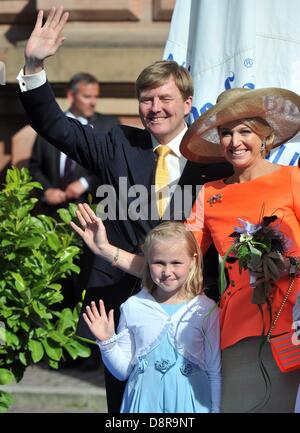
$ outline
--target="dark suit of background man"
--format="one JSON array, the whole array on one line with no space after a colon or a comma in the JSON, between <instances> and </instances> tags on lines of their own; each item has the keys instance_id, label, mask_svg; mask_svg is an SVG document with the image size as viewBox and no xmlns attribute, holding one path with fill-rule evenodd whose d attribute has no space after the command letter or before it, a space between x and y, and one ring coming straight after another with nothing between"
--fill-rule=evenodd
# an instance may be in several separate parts
<instances>
[{"instance_id":1,"label":"dark suit of background man","mask_svg":"<svg viewBox=\"0 0 300 433\"><path fill-rule=\"evenodd\" d=\"M18 78L21 91L21 100L33 127L55 145L80 163L100 176L102 184L112 185L117 193L117 210L124 197L118 196L119 178L125 176L128 188L141 184L150 192L155 178L156 160L155 147L168 145L172 151L167 157L171 184L192 185L194 200L196 186L208 181L228 176L233 171L228 164L199 164L184 160L179 151L179 145L186 128L185 118L191 110L193 90L192 80L187 70L174 62L166 61L156 62L143 70L136 83L140 117L145 129L143 130L122 125L114 127L109 134L97 133L91 128L64 116L56 103L49 85L46 81L43 60L47 57L54 54L63 41L60 35L68 17L61 7L49 14L46 25L42 26L42 16L38 17L37 24L25 48L25 70L20 72ZM97 257L86 294L85 305L93 300L103 299L107 310L114 308L117 315L120 303L125 301L139 286L138 280ZM139 253L146 234L161 221L158 216L151 219L128 219L105 220L105 224L108 237L111 243L130 252ZM108 406L109 412L118 412L122 396L122 388L117 380L106 374L106 383ZM80 335L91 336L85 324L81 319L78 331ZM206 268L216 274L216 263L211 257ZM183 219L183 213L174 215L171 197L170 218ZM38 74L34 77L39 79L39 87L33 84L28 74ZM51 36L53 42L51 48L43 42ZM127 196L127 207L136 199Z\"/></svg>"}]
</instances>

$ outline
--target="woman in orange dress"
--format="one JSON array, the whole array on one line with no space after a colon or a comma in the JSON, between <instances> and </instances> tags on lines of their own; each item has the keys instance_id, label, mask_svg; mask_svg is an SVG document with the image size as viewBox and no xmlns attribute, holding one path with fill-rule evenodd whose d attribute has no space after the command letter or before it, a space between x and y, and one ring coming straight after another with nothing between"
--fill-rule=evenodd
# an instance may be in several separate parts
<instances>
[{"instance_id":1,"label":"woman in orange dress","mask_svg":"<svg viewBox=\"0 0 300 433\"><path fill-rule=\"evenodd\" d=\"M222 378L222 412L293 412L300 380L300 368L288 373L281 373L274 360L266 337L272 324L272 337L291 332L292 324L300 320L295 314L299 309L296 305L300 287L300 168L275 165L265 159L266 153L272 148L292 138L300 129L300 96L288 90L271 88L253 90L245 89L234 89L221 93L216 105L201 116L188 130L181 144L181 152L188 159L201 162L214 162L225 158L233 166L234 174L229 178L205 184L200 193L187 224L188 229L193 230L204 253L212 241L222 258L232 243L231 234L239 223L239 218L254 224L259 224L262 216L277 215L277 227L287 240L284 253L283 268L277 281L271 281L272 288L263 301L253 300L253 291L248 270L240 272L238 262L227 265L229 283L220 300L221 316ZM80 207L78 214L83 230L74 224L72 225L94 252L123 269L139 276L143 265L143 258L118 250L108 242L101 222L86 205ZM282 303L292 278L293 286L283 308Z\"/></svg>"},{"instance_id":2,"label":"woman in orange dress","mask_svg":"<svg viewBox=\"0 0 300 433\"><path fill-rule=\"evenodd\" d=\"M294 136L300 128L300 96L282 89L234 89L221 94L215 107L207 112L193 124L185 136L181 145L181 153L190 160L213 162L223 157L233 165L234 173L230 178L204 184L188 222L197 238L203 254L212 241L220 255L224 256L234 241L230 235L239 224L239 218L254 224L260 224L262 216L276 215L278 219L274 223L287 240L284 254L297 264L296 272L287 259L281 277L273 283L273 288L263 304L253 303L253 291L248 270L239 271L238 262L227 264L228 285L220 300L221 314L221 337L223 382L222 411L227 412L264 411L269 412L293 412L300 379L300 359L298 359L299 369L289 373L282 373L274 362L269 344L262 344L261 334L267 335L285 296L290 282L290 276L295 276L294 286L272 331L272 335L281 335L291 331L292 323L300 319L293 316L293 311L300 288L300 268L299 264L300 248L300 171L298 167L282 166L270 163L265 157L270 149Z\"/></svg>"}]
</instances>

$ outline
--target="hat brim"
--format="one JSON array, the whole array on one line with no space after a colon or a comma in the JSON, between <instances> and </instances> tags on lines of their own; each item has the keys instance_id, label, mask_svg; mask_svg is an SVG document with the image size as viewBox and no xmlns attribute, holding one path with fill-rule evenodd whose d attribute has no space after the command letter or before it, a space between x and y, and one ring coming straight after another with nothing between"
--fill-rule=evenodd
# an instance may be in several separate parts
<instances>
[{"instance_id":1,"label":"hat brim","mask_svg":"<svg viewBox=\"0 0 300 433\"><path fill-rule=\"evenodd\" d=\"M228 96L224 97L213 107L200 116L189 128L183 138L180 146L180 150L184 157L195 162L207 163L211 163L224 161L224 157L221 149L218 131L218 127L224 124L237 120L258 117L266 120L274 132L274 147L286 142L296 135L300 129L300 96L290 90L277 88L264 88L255 90L245 89L233 89L228 92Z\"/></svg>"}]
</instances>

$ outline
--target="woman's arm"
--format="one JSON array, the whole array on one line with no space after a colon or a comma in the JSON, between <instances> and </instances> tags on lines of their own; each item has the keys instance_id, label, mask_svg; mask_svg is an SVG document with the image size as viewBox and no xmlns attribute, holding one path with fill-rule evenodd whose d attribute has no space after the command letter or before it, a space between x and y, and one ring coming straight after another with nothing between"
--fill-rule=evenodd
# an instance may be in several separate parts
<instances>
[{"instance_id":1,"label":"woman's arm","mask_svg":"<svg viewBox=\"0 0 300 433\"><path fill-rule=\"evenodd\" d=\"M205 332L204 349L206 367L211 389L212 406L211 411L216 413L220 412L221 400L221 361L220 336L219 309L214 305L207 313L207 317L205 318L203 323Z\"/></svg>"},{"instance_id":2,"label":"woman's arm","mask_svg":"<svg viewBox=\"0 0 300 433\"><path fill-rule=\"evenodd\" d=\"M93 253L103 258L114 266L115 266L131 274L140 278L142 277L143 270L145 261L144 256L135 255L110 244L108 241L105 227L101 219L99 219L87 203L79 204L76 213L82 228L78 226L73 222L69 222L74 231L78 233Z\"/></svg>"}]
</instances>

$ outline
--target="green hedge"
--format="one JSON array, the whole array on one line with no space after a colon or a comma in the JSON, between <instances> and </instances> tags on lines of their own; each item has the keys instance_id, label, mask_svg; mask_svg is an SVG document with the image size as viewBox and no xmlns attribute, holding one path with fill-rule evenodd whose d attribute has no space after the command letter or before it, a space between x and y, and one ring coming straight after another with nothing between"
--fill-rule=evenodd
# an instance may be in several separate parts
<instances>
[{"instance_id":1,"label":"green hedge","mask_svg":"<svg viewBox=\"0 0 300 433\"><path fill-rule=\"evenodd\" d=\"M12 397L5 389L5 385L20 381L28 365L42 361L47 362L50 367L58 368L59 362L67 352L73 359L90 356L90 349L75 333L80 307L79 303L72 312L68 307L59 312L53 305L63 300L60 285L57 281L73 272L79 273L79 268L73 262L80 252L79 241L69 226L69 222L74 214L75 205L70 205L68 209L62 209L58 211L61 221L57 221L45 215L32 216L31 212L37 200L31 197L32 188L41 188L40 184L32 182L27 169L8 169L5 186L0 190L0 387L0 412L5 412L12 402Z\"/></svg>"}]
</instances>

